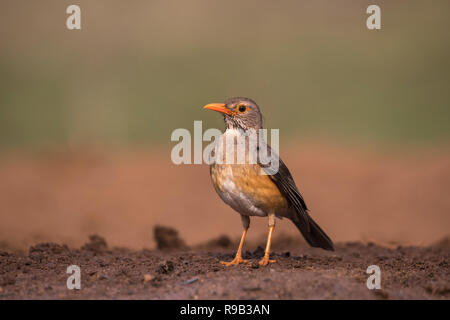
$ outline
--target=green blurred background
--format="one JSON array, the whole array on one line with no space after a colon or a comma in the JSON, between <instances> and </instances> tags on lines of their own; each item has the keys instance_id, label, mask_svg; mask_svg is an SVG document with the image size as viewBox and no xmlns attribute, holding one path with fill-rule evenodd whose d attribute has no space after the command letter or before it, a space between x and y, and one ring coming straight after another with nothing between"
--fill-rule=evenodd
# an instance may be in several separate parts
<instances>
[{"instance_id":1,"label":"green blurred background","mask_svg":"<svg viewBox=\"0 0 450 320\"><path fill-rule=\"evenodd\" d=\"M215 195L206 166L176 166L170 161L171 133L177 128L193 129L193 120L204 120L203 129L224 127L222 116L202 109L206 103L223 101L231 96L246 96L255 100L263 110L266 128L280 128L280 154L290 169L316 220L334 241L374 241L378 243L420 245L433 243L447 237L450 229L450 124L450 1L387 1L311 0L307 1L115 0L1 0L0 9L0 248L23 248L40 241L54 241L80 247L92 233L104 236L110 244L134 248L153 247L152 227L157 224L175 227L188 244L203 243L223 233L239 240L241 229L240 219ZM81 30L68 30L66 9L71 3L81 6ZM381 30L368 30L366 9L371 3L381 6ZM249 239L264 244L267 232L266 219L253 219ZM290 223L280 223L276 233L299 238L298 231Z\"/></svg>"},{"instance_id":2,"label":"green blurred background","mask_svg":"<svg viewBox=\"0 0 450 320\"><path fill-rule=\"evenodd\" d=\"M264 113L266 126L280 129L281 138L326 139L383 145L447 144L450 137L450 1L269 1L131 1L41 1L3 0L0 4L0 147L3 151L13 149L65 148L82 145L100 145L110 147L168 145L172 130L179 127L192 128L193 120L206 120L204 127L223 127L222 119L215 114L204 112L201 107L208 102L219 102L231 96L249 96L259 103ZM70 31L65 28L66 8L70 3L81 6L82 30ZM382 15L382 29L374 31L366 29L366 9L369 4L380 4Z\"/></svg>"}]
</instances>

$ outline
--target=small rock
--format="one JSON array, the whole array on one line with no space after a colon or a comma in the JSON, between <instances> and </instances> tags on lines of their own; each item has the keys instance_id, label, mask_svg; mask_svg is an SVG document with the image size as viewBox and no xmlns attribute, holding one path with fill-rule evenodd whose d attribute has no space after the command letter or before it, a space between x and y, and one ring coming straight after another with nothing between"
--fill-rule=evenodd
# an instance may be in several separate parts
<instances>
[{"instance_id":1,"label":"small rock","mask_svg":"<svg viewBox=\"0 0 450 320\"><path fill-rule=\"evenodd\" d=\"M159 264L157 272L159 273L166 274L172 272L174 269L174 265L172 261L168 260L160 264Z\"/></svg>"},{"instance_id":2,"label":"small rock","mask_svg":"<svg viewBox=\"0 0 450 320\"><path fill-rule=\"evenodd\" d=\"M150 282L154 277L153 276L149 274L146 274L145 273L144 278L143 282L146 283Z\"/></svg>"},{"instance_id":3,"label":"small rock","mask_svg":"<svg viewBox=\"0 0 450 320\"><path fill-rule=\"evenodd\" d=\"M196 277L185 281L180 284L185 285L191 284L198 281L199 279Z\"/></svg>"}]
</instances>

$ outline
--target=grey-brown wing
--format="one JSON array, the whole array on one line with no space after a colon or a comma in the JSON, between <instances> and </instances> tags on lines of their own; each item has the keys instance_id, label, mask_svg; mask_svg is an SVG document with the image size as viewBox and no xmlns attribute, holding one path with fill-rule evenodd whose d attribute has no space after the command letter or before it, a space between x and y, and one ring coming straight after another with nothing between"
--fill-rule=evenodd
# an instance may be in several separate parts
<instances>
[{"instance_id":1,"label":"grey-brown wing","mask_svg":"<svg viewBox=\"0 0 450 320\"><path fill-rule=\"evenodd\" d=\"M278 163L278 170L273 170L272 166L266 166L260 165L269 175L271 179L288 201L289 205L294 209L296 214L291 219L309 244L314 247L319 247L324 249L334 251L334 246L332 241L328 236L320 227L309 215L307 206L296 185L288 169L281 159L277 155ZM267 147L268 152L272 153L271 147Z\"/></svg>"},{"instance_id":2,"label":"grey-brown wing","mask_svg":"<svg viewBox=\"0 0 450 320\"><path fill-rule=\"evenodd\" d=\"M271 179L286 198L290 206L294 208L295 210L303 219L301 219L305 224L306 229L309 230L309 217L307 211L308 209L306 204L296 185L288 168L287 167L278 155L274 154L273 157L278 157L279 165L277 171L270 169L268 165L264 165L260 164L264 171L268 174ZM269 145L267 146L268 150L268 153L270 156L273 152Z\"/></svg>"}]
</instances>

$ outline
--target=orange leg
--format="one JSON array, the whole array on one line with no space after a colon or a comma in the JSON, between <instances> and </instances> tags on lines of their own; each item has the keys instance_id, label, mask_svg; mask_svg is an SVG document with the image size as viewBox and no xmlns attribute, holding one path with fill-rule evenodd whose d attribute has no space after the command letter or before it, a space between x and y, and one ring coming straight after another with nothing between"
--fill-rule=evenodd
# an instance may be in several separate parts
<instances>
[{"instance_id":1,"label":"orange leg","mask_svg":"<svg viewBox=\"0 0 450 320\"><path fill-rule=\"evenodd\" d=\"M275 260L269 260L271 242L274 228L275 226L275 218L273 215L269 215L269 231L268 238L265 251L264 257L259 261L259 265L263 266L267 266L269 263L273 263L277 261Z\"/></svg>"},{"instance_id":2,"label":"orange leg","mask_svg":"<svg viewBox=\"0 0 450 320\"><path fill-rule=\"evenodd\" d=\"M228 267L228 266L237 265L241 263L245 263L249 261L247 260L242 259L242 249L247 232L247 229L244 229L240 242L235 258L231 261L229 262L221 261L220 263Z\"/></svg>"}]
</instances>

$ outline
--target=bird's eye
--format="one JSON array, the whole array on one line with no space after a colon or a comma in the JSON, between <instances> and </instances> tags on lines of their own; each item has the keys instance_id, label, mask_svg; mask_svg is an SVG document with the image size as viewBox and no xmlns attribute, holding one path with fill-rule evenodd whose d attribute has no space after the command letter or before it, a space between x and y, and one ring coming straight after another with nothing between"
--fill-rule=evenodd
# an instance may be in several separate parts
<instances>
[{"instance_id":1,"label":"bird's eye","mask_svg":"<svg viewBox=\"0 0 450 320\"><path fill-rule=\"evenodd\" d=\"M247 108L246 107L245 105L241 105L238 107L238 111L242 113L243 112L245 112Z\"/></svg>"}]
</instances>

